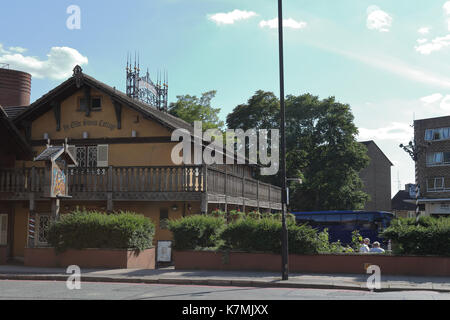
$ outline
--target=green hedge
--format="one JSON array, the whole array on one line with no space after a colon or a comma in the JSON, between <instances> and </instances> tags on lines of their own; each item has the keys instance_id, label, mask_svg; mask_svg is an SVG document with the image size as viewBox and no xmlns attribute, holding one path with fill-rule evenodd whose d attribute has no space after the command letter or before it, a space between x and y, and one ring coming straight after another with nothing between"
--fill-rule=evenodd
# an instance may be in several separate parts
<instances>
[{"instance_id":1,"label":"green hedge","mask_svg":"<svg viewBox=\"0 0 450 320\"><path fill-rule=\"evenodd\" d=\"M204 248L209 248L246 251L269 252L277 253L281 252L281 235L282 225L276 216L261 218L243 217L227 224L224 218L216 217L208 215L194 215L175 220L169 221L169 229L172 231L174 239L174 248L178 250L198 250ZM305 254L312 254L322 252L335 252L341 250L340 246L329 243L327 231L320 232L306 225L298 226L291 220L288 220L288 231L289 249L290 253Z\"/></svg>"},{"instance_id":2,"label":"green hedge","mask_svg":"<svg viewBox=\"0 0 450 320\"><path fill-rule=\"evenodd\" d=\"M224 248L235 250L280 253L281 251L281 238L282 226L281 222L274 218L248 219L239 219L234 223L228 225L222 233L221 237L224 241ZM295 254L311 254L329 251L331 248L328 239L328 235L325 231L319 233L314 229L306 225L298 226L291 222L288 222L288 238L289 252Z\"/></svg>"},{"instance_id":3,"label":"green hedge","mask_svg":"<svg viewBox=\"0 0 450 320\"><path fill-rule=\"evenodd\" d=\"M418 222L413 218L402 218L394 219L386 230L381 234L383 238L392 240L392 244L393 252L399 254L426 255L437 255L450 256L450 218L437 218L426 216L428 217L420 217Z\"/></svg>"},{"instance_id":4,"label":"green hedge","mask_svg":"<svg viewBox=\"0 0 450 320\"><path fill-rule=\"evenodd\" d=\"M173 233L174 244L173 245L174 249L181 250L199 249L200 248L217 247L220 243L220 234L225 225L225 218L206 215L192 215L176 220L168 220L168 229Z\"/></svg>"},{"instance_id":5,"label":"green hedge","mask_svg":"<svg viewBox=\"0 0 450 320\"><path fill-rule=\"evenodd\" d=\"M52 223L49 228L48 235L48 242L52 246L59 252L69 249L98 248L109 248L126 249L143 250L152 247L153 238L155 231L155 227L151 220L143 216L130 212L122 212L111 214L106 214L101 212L81 210L77 210L71 213L62 215L60 219Z\"/></svg>"}]
</instances>

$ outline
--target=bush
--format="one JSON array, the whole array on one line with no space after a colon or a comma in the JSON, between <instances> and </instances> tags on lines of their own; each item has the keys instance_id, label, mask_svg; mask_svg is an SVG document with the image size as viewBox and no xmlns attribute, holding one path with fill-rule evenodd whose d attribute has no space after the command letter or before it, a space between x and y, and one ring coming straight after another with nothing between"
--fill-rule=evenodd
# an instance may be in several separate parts
<instances>
[{"instance_id":1,"label":"bush","mask_svg":"<svg viewBox=\"0 0 450 320\"><path fill-rule=\"evenodd\" d=\"M229 211L229 216L234 222L234 220L238 220L245 217L245 213L240 211L241 210L233 210Z\"/></svg>"},{"instance_id":2,"label":"bush","mask_svg":"<svg viewBox=\"0 0 450 320\"><path fill-rule=\"evenodd\" d=\"M211 215L215 217L219 217L226 218L226 212L223 211L219 209L216 209L211 212Z\"/></svg>"},{"instance_id":3,"label":"bush","mask_svg":"<svg viewBox=\"0 0 450 320\"><path fill-rule=\"evenodd\" d=\"M282 226L281 222L276 219L270 218L264 218L260 219L241 219L232 224L227 225L221 236L224 241L223 248L235 250L268 252L277 253L281 252L281 238ZM306 225L298 226L293 223L288 223L288 235L289 249L290 253L303 254L310 254L322 252L330 249L328 241L328 235L326 231L319 233L314 229Z\"/></svg>"},{"instance_id":4,"label":"bush","mask_svg":"<svg viewBox=\"0 0 450 320\"><path fill-rule=\"evenodd\" d=\"M258 211L252 211L248 212L246 216L253 219L260 219L261 217L261 213Z\"/></svg>"},{"instance_id":5,"label":"bush","mask_svg":"<svg viewBox=\"0 0 450 320\"><path fill-rule=\"evenodd\" d=\"M151 247L155 230L154 224L147 217L130 212L122 212L111 214L106 214L101 212L81 210L78 210L61 216L59 220L55 221L49 226L48 237L49 244L54 247L57 252L61 252L70 249L99 248L130 249L143 250Z\"/></svg>"},{"instance_id":6,"label":"bush","mask_svg":"<svg viewBox=\"0 0 450 320\"><path fill-rule=\"evenodd\" d=\"M380 235L386 239L390 239L392 243L393 252L399 254L428 255L437 255L450 256L450 218L437 218L426 216L428 217L420 217L418 222L413 218L400 218L392 220L390 226Z\"/></svg>"},{"instance_id":7,"label":"bush","mask_svg":"<svg viewBox=\"0 0 450 320\"><path fill-rule=\"evenodd\" d=\"M225 219L208 215L191 215L177 220L169 220L168 225L169 230L173 233L174 245L174 249L181 250L188 250L211 247L216 247L220 245L220 234L224 227L225 223Z\"/></svg>"}]
</instances>

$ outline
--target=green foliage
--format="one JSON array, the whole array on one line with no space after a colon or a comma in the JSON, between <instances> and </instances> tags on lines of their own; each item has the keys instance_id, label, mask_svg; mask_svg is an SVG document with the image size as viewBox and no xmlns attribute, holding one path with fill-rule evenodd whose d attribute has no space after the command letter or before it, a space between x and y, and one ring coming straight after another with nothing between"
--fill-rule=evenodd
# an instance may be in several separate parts
<instances>
[{"instance_id":1,"label":"green foliage","mask_svg":"<svg viewBox=\"0 0 450 320\"><path fill-rule=\"evenodd\" d=\"M224 241L224 248L236 250L249 251L271 252L276 253L281 252L281 238L282 226L280 221L270 218L253 219L241 219L231 224L227 225L221 236ZM329 250L328 235L325 231L318 234L316 230L306 225L300 226L293 224L289 224L288 229L288 233L289 249L291 253L304 254L312 254L322 252Z\"/></svg>"},{"instance_id":2,"label":"green foliage","mask_svg":"<svg viewBox=\"0 0 450 320\"><path fill-rule=\"evenodd\" d=\"M353 231L352 232L352 238L351 247L357 252L358 252L360 247L361 247L361 242L363 241L363 237L360 235L359 230L355 230Z\"/></svg>"},{"instance_id":3,"label":"green foliage","mask_svg":"<svg viewBox=\"0 0 450 320\"><path fill-rule=\"evenodd\" d=\"M384 239L390 239L392 243L393 252L399 254L426 255L435 255L450 256L450 218L441 217L441 218L428 217L420 217L418 222L413 218L402 218L394 219L389 226L381 235Z\"/></svg>"},{"instance_id":4,"label":"green foliage","mask_svg":"<svg viewBox=\"0 0 450 320\"><path fill-rule=\"evenodd\" d=\"M230 217L233 221L239 219L243 218L245 217L245 213L240 211L241 210L232 210L228 212Z\"/></svg>"},{"instance_id":5,"label":"green foliage","mask_svg":"<svg viewBox=\"0 0 450 320\"><path fill-rule=\"evenodd\" d=\"M211 105L211 100L215 97L216 91L213 90L202 94L200 98L196 96L184 95L177 96L178 101L169 105L168 110L169 113L193 125L195 121L201 121L203 130L216 128L222 130L224 125L223 121L220 120L218 116L221 108L213 108Z\"/></svg>"},{"instance_id":6,"label":"green foliage","mask_svg":"<svg viewBox=\"0 0 450 320\"><path fill-rule=\"evenodd\" d=\"M225 220L221 217L216 217L209 215L191 215L175 220L168 220L168 229L173 233L174 243L174 248L178 250L190 250L209 247L217 247L220 243L220 234L225 225Z\"/></svg>"},{"instance_id":7,"label":"green foliage","mask_svg":"<svg viewBox=\"0 0 450 320\"><path fill-rule=\"evenodd\" d=\"M216 209L211 212L211 215L215 217L219 217L226 218L226 212L223 211L219 209Z\"/></svg>"},{"instance_id":8,"label":"green foliage","mask_svg":"<svg viewBox=\"0 0 450 320\"><path fill-rule=\"evenodd\" d=\"M356 141L357 129L353 122L354 118L349 105L337 102L334 97L321 100L316 96L305 94L297 96L289 95L286 99L286 138L287 160L287 176L302 178L302 183L290 183L291 197L290 208L294 211L300 211L361 209L369 198L367 194L362 191L362 182L359 176L359 172L368 165L369 160L366 147ZM237 106L227 117L227 124L229 129L271 129L279 127L279 102L276 96L271 92L257 91L245 104ZM260 176L267 182L278 185L281 180L279 174L271 176Z\"/></svg>"},{"instance_id":9,"label":"green foliage","mask_svg":"<svg viewBox=\"0 0 450 320\"><path fill-rule=\"evenodd\" d=\"M290 213L287 213L286 215L286 219L287 223L295 224L296 220L294 215ZM282 221L282 213L275 213L274 215L273 213L273 218L278 220L281 221Z\"/></svg>"},{"instance_id":10,"label":"green foliage","mask_svg":"<svg viewBox=\"0 0 450 320\"><path fill-rule=\"evenodd\" d=\"M130 212L120 212L112 214L106 214L101 212L81 210L77 209L76 211L61 216L59 220L55 221L50 225L48 233L48 241L50 245L54 247L57 252L61 252L70 249L97 248L107 248L128 249L143 250L152 246L152 242L155 231L155 227L151 220L143 216Z\"/></svg>"},{"instance_id":11,"label":"green foliage","mask_svg":"<svg viewBox=\"0 0 450 320\"><path fill-rule=\"evenodd\" d=\"M260 219L262 216L260 212L258 211L252 211L248 212L246 216L253 219Z\"/></svg>"}]
</instances>

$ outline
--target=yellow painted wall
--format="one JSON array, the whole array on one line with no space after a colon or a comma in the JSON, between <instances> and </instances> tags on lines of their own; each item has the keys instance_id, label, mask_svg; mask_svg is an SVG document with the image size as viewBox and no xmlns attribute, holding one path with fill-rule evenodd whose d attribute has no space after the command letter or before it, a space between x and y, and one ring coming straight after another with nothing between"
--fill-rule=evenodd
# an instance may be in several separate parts
<instances>
[{"instance_id":1,"label":"yellow painted wall","mask_svg":"<svg viewBox=\"0 0 450 320\"><path fill-rule=\"evenodd\" d=\"M131 129L136 130L139 137L170 136L171 132L166 128L152 120L147 120L139 113L124 105L122 107L122 128L117 130L117 122L114 107L110 98L106 95L93 89L90 96L101 96L102 100L102 111L91 111L90 116L86 117L85 113L81 111L77 111L79 98L85 97L81 89L73 95L61 102L61 131L56 131L56 123L53 110L50 110L32 122L32 139L35 140L43 139L43 134L48 133L51 139L62 139L69 137L76 139L81 139L85 131L89 133L89 138L96 138L109 137L113 138L120 137L131 137Z\"/></svg>"},{"instance_id":2,"label":"yellow painted wall","mask_svg":"<svg viewBox=\"0 0 450 320\"><path fill-rule=\"evenodd\" d=\"M83 139L83 132L88 132L88 139L99 138L131 138L132 129L136 131L138 137L166 137L170 138L171 134L170 130L153 120L144 119L141 114L124 105L122 107L122 124L121 129L117 129L117 121L114 107L109 96L93 89L90 96L102 96L102 111L91 111L90 116L86 117L85 112L77 111L80 98L85 96L81 89L61 103L61 131L56 131L56 122L53 110L50 110L33 121L31 133L32 140L42 140L45 132L49 135L50 140L55 139ZM173 165L171 158L171 151L176 142L163 143L109 144L109 165L118 166L142 166L165 165ZM42 166L42 163L16 161L16 167ZM32 148L37 154L41 153L46 146Z\"/></svg>"}]
</instances>

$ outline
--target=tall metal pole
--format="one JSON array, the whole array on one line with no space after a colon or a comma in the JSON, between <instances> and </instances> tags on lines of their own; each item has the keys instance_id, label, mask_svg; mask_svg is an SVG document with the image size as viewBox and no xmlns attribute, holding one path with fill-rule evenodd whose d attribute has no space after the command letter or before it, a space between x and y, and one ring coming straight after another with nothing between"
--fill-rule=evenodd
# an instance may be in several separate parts
<instances>
[{"instance_id":1,"label":"tall metal pole","mask_svg":"<svg viewBox=\"0 0 450 320\"><path fill-rule=\"evenodd\" d=\"M280 112L281 150L281 166L282 188L282 253L281 251L282 259L282 280L288 280L289 269L288 266L288 234L286 221L287 201L286 164L286 150L285 127L285 112L284 89L284 73L283 50L283 25L282 4L282 0L278 0L278 21L279 43L279 58L280 80Z\"/></svg>"}]
</instances>

